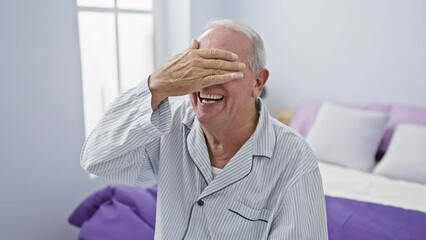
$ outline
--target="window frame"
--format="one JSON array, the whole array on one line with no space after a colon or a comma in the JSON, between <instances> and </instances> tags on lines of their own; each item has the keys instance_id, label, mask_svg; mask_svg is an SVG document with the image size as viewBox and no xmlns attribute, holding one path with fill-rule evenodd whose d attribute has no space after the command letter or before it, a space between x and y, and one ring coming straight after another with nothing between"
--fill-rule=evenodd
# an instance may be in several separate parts
<instances>
[{"instance_id":1,"label":"window frame","mask_svg":"<svg viewBox=\"0 0 426 240\"><path fill-rule=\"evenodd\" d=\"M156 20L154 12L155 4L154 5L152 10L138 10L118 8L117 5L117 0L114 0L114 8L100 7L77 6L77 13L82 12L101 12L112 13L114 14L115 32L116 53L117 79L117 86L118 94L122 94L121 83L121 71L120 60L119 33L118 14L121 13L147 14L151 14L153 18L153 28L154 32L153 37L153 50L154 54L153 55L153 60L154 66L155 68L156 58L155 33ZM153 0L154 4L156 0Z\"/></svg>"},{"instance_id":2,"label":"window frame","mask_svg":"<svg viewBox=\"0 0 426 240\"><path fill-rule=\"evenodd\" d=\"M116 96L123 94L122 80L122 67L120 61L120 37L119 33L120 29L119 24L119 14L128 14L149 15L153 18L152 27L153 31L152 40L152 49L153 53L152 58L153 68L155 69L157 64L158 46L156 42L158 39L158 26L162 21L158 21L161 14L157 9L161 9L162 4L162 0L152 0L152 9L148 10L121 8L118 7L118 0L114 0L114 4L113 7L103 7L83 6L79 6L77 0L76 0L77 8L76 14L78 15L83 12L102 13L112 13L114 18L115 50L115 60L116 74L114 83L116 86ZM86 138L90 133L94 126L89 126L91 121L86 119L95 119L92 121L97 121L96 116L87 118L89 117L84 113L84 126ZM98 110L104 113L106 109L105 103L104 92L105 91L101 90L101 106ZM89 108L85 102L85 95L83 89L83 102L84 112ZM84 86L84 81L87 79L83 79L83 66L82 64L81 75L82 86ZM80 49L80 59L82 60L81 47ZM80 35L78 35L79 41L81 41ZM81 28L79 24L77 28Z\"/></svg>"}]
</instances>

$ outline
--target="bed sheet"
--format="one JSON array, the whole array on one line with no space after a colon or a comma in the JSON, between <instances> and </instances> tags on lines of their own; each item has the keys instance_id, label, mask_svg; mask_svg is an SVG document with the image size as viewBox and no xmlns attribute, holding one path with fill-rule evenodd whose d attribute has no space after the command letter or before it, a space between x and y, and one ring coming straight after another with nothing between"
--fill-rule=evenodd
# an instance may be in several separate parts
<instances>
[{"instance_id":1,"label":"bed sheet","mask_svg":"<svg viewBox=\"0 0 426 240\"><path fill-rule=\"evenodd\" d=\"M426 185L399 180L391 179L378 175L363 172L322 162L319 162L319 165L322 177L325 194L329 196L351 199L367 202L375 203L424 212L426 213Z\"/></svg>"}]
</instances>

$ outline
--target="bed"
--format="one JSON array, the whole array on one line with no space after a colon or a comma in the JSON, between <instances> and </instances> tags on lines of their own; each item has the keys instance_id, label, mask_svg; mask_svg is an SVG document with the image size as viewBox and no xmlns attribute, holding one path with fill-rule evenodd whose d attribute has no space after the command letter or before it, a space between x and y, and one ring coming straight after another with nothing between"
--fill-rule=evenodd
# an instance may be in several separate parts
<instances>
[{"instance_id":1,"label":"bed","mask_svg":"<svg viewBox=\"0 0 426 240\"><path fill-rule=\"evenodd\" d=\"M364 173L354 170L348 169L325 163L320 163L326 197L327 212L329 239L357 239L361 240L392 239L398 240L403 239L426 239L426 187L419 184L409 183Z\"/></svg>"},{"instance_id":2,"label":"bed","mask_svg":"<svg viewBox=\"0 0 426 240\"><path fill-rule=\"evenodd\" d=\"M318 158L326 197L328 227L330 239L426 239L426 108L386 104L358 105L340 105L318 102L308 102L300 105L293 114L290 125L294 129L307 139ZM284 119L289 119L287 110Z\"/></svg>"},{"instance_id":3,"label":"bed","mask_svg":"<svg viewBox=\"0 0 426 240\"><path fill-rule=\"evenodd\" d=\"M396 105L381 105L347 106L316 102L301 104L291 116L291 123L286 122L307 140L317 156L322 176L326 202L329 239L367 240L404 239L426 240L426 109ZM156 188L146 189L117 185L102 189L88 197L76 209L69 218L70 223L81 228L80 239L153 239L155 222ZM289 121L291 114L285 110L285 121Z\"/></svg>"}]
</instances>

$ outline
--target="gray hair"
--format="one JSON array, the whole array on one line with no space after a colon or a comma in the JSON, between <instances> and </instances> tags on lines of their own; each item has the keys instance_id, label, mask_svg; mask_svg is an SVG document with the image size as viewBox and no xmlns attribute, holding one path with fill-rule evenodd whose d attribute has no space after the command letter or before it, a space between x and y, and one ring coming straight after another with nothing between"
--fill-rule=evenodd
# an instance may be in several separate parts
<instances>
[{"instance_id":1,"label":"gray hair","mask_svg":"<svg viewBox=\"0 0 426 240\"><path fill-rule=\"evenodd\" d=\"M260 36L258 33L248 26L244 24L234 20L228 19L221 19L219 20L213 20L208 23L205 27L204 32L199 38L199 40L205 36L210 30L221 27L240 32L244 34L252 43L253 48L250 52L249 58L248 60L249 66L252 71L256 71L261 70L265 68L266 60L266 54L262 38Z\"/></svg>"}]
</instances>

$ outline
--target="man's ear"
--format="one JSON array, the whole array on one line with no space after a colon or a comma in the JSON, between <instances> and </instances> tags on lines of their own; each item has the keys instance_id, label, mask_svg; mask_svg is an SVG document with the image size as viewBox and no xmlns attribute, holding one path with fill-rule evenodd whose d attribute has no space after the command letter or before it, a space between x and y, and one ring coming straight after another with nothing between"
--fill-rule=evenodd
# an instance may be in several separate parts
<instances>
[{"instance_id":1,"label":"man's ear","mask_svg":"<svg viewBox=\"0 0 426 240\"><path fill-rule=\"evenodd\" d=\"M260 94L267 81L269 77L269 71L266 69L261 69L257 74L255 85L252 94L252 96L257 98Z\"/></svg>"}]
</instances>

